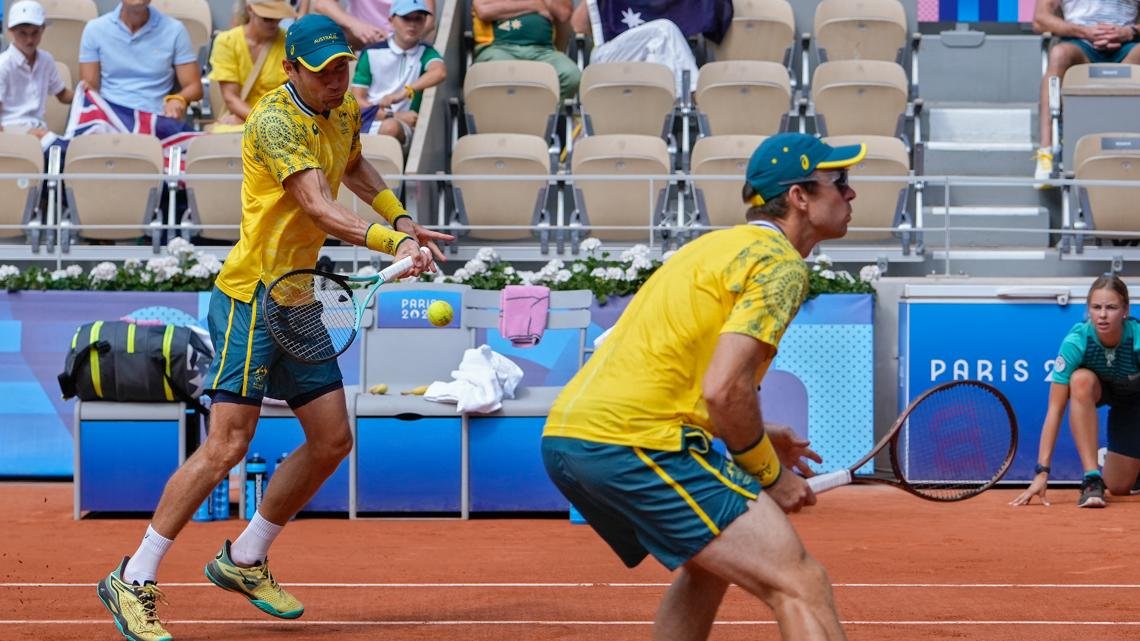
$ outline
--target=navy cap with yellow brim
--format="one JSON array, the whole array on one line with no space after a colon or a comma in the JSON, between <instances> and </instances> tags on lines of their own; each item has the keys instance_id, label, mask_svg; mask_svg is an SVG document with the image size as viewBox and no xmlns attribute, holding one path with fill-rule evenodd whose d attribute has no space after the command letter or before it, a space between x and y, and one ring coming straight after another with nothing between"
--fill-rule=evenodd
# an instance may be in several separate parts
<instances>
[{"instance_id":1,"label":"navy cap with yellow brim","mask_svg":"<svg viewBox=\"0 0 1140 641\"><path fill-rule=\"evenodd\" d=\"M831 147L814 136L798 133L781 133L765 139L752 154L747 167L746 180L754 194L748 204L758 206L786 192L793 184L806 182L814 171L847 168L860 162L866 156L866 147L864 143L835 147Z\"/></svg>"},{"instance_id":2,"label":"navy cap with yellow brim","mask_svg":"<svg viewBox=\"0 0 1140 641\"><path fill-rule=\"evenodd\" d=\"M354 60L356 57L348 45L341 27L328 17L320 14L307 14L294 22L287 31L285 46L287 59L298 62L310 71L319 72L331 62L342 57Z\"/></svg>"}]
</instances>

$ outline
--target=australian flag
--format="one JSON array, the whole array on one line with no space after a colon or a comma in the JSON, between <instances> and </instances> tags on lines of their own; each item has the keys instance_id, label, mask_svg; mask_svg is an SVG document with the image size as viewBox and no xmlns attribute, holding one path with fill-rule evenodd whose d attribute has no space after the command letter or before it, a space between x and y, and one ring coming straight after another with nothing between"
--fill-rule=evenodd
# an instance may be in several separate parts
<instances>
[{"instance_id":1,"label":"australian flag","mask_svg":"<svg viewBox=\"0 0 1140 641\"><path fill-rule=\"evenodd\" d=\"M721 42L730 24L733 14L732 0L599 0L598 7L605 41L609 41L621 33L646 22L662 18L669 19L677 25L687 38L702 35L716 43Z\"/></svg>"},{"instance_id":2,"label":"australian flag","mask_svg":"<svg viewBox=\"0 0 1140 641\"><path fill-rule=\"evenodd\" d=\"M158 137L169 163L169 151L175 146L180 146L184 154L191 139L204 133L195 131L181 121L154 113L129 108L106 101L96 92L80 82L76 88L75 97L71 107L67 128L61 141L64 145L76 136L95 133L135 133L153 135Z\"/></svg>"}]
</instances>

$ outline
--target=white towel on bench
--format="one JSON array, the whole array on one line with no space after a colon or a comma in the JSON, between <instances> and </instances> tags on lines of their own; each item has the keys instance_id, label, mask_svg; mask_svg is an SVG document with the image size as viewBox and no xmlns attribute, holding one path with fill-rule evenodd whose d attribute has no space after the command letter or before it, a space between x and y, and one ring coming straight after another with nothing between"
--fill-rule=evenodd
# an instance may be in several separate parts
<instances>
[{"instance_id":1,"label":"white towel on bench","mask_svg":"<svg viewBox=\"0 0 1140 641\"><path fill-rule=\"evenodd\" d=\"M490 413L499 409L503 398L514 398L514 393L523 376L523 371L519 366L484 344L478 347L466 350L457 369L450 372L454 380L448 382L438 381L431 383L423 398L432 401L457 404L457 413Z\"/></svg>"}]
</instances>

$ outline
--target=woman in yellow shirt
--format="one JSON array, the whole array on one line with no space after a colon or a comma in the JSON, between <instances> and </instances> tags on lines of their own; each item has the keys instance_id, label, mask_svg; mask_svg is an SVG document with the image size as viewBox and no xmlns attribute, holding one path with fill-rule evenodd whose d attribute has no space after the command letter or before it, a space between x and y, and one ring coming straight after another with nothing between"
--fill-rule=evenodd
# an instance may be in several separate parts
<instances>
[{"instance_id":1,"label":"woman in yellow shirt","mask_svg":"<svg viewBox=\"0 0 1140 641\"><path fill-rule=\"evenodd\" d=\"M219 87L224 108L215 104L220 113L212 132L241 132L246 117L260 98L271 90L282 85L287 79L283 70L285 31L280 28L281 19L296 18L296 13L286 0L246 0L244 8L238 15L238 26L217 34L210 57L211 71L209 78ZM257 73L256 78L244 96L243 90L251 73ZM254 68L264 49L265 57L258 69Z\"/></svg>"}]
</instances>

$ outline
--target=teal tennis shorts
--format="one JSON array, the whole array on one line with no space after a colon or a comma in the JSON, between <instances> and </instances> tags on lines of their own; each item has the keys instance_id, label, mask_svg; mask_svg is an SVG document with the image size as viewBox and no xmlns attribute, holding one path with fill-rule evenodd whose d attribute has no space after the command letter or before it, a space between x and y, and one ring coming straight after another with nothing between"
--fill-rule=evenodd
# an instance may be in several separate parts
<instances>
[{"instance_id":1,"label":"teal tennis shorts","mask_svg":"<svg viewBox=\"0 0 1140 641\"><path fill-rule=\"evenodd\" d=\"M208 392L224 391L259 404L264 396L288 401L291 406L296 407L295 402L311 400L325 390L330 391L341 386L342 375L336 360L318 364L302 363L283 354L268 332L261 312L264 285L259 284L251 304L231 298L215 286L213 290L208 313L208 323L215 354L206 378L206 388Z\"/></svg>"},{"instance_id":2,"label":"teal tennis shorts","mask_svg":"<svg viewBox=\"0 0 1140 641\"><path fill-rule=\"evenodd\" d=\"M652 450L559 437L543 437L542 452L546 469L553 482L628 567L635 567L650 553L671 571L684 564L745 511L761 490L757 480L710 447L708 436L700 430L689 427L684 436L684 448L678 452Z\"/></svg>"}]
</instances>

